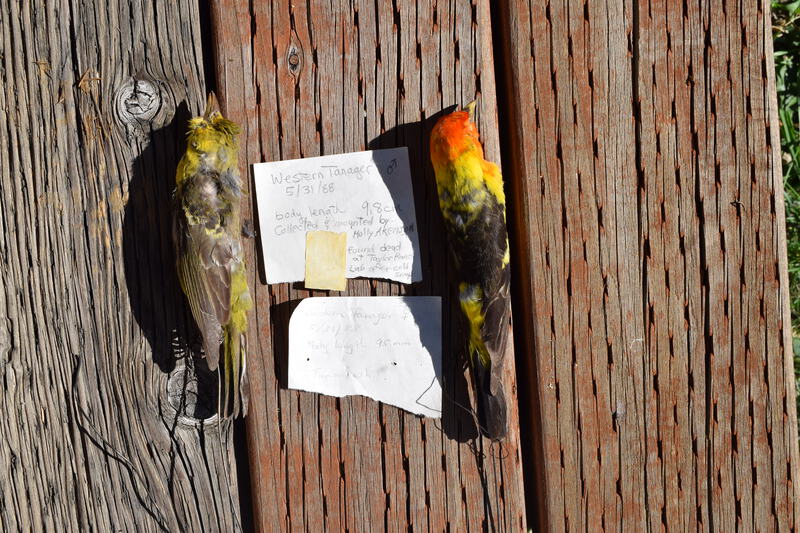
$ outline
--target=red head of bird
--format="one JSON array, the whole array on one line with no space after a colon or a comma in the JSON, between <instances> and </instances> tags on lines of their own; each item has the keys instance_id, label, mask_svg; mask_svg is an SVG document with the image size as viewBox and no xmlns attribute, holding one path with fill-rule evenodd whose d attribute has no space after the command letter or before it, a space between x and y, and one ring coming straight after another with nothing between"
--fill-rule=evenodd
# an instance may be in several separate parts
<instances>
[{"instance_id":1,"label":"red head of bird","mask_svg":"<svg viewBox=\"0 0 800 533\"><path fill-rule=\"evenodd\" d=\"M435 169L440 168L453 161L465 152L470 151L483 158L483 151L480 141L477 127L472 119L475 102L471 102L464 110L454 112L444 116L437 122L431 133L430 148L431 161Z\"/></svg>"}]
</instances>

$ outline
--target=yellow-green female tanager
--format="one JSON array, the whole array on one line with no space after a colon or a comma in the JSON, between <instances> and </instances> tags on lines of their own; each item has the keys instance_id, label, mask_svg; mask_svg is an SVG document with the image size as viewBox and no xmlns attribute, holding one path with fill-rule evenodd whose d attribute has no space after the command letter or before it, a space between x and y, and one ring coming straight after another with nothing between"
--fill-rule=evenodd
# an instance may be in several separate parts
<instances>
[{"instance_id":1,"label":"yellow-green female tanager","mask_svg":"<svg viewBox=\"0 0 800 533\"><path fill-rule=\"evenodd\" d=\"M222 417L245 415L247 408L247 388L244 338L248 311L252 306L247 284L241 240L240 202L242 195L238 166L237 125L221 115L215 95L210 93L204 116L192 118L188 125L187 149L177 168L175 199L174 239L176 248L178 277L200 331L209 368L213 371L218 369L221 355L222 362L219 404L219 412Z\"/></svg>"},{"instance_id":2,"label":"yellow-green female tanager","mask_svg":"<svg viewBox=\"0 0 800 533\"><path fill-rule=\"evenodd\" d=\"M455 111L439 119L432 131L430 141L430 154L436 180L439 202L458 270L460 307L468 322L470 360L477 391L479 419L484 435L496 440L503 438L507 431L507 411L503 383L503 364L509 328L509 248L506 228L505 201L502 176L497 165L485 160L476 125L472 120L475 102L471 102L464 111Z\"/></svg>"}]
</instances>

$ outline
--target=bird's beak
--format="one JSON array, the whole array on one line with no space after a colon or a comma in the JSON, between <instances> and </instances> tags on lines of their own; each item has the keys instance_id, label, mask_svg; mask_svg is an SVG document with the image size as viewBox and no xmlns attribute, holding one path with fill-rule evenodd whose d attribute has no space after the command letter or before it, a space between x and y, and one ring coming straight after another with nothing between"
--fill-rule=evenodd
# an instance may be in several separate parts
<instances>
[{"instance_id":1,"label":"bird's beak","mask_svg":"<svg viewBox=\"0 0 800 533\"><path fill-rule=\"evenodd\" d=\"M468 113L470 121L474 121L475 109L477 105L477 98L466 105L464 108Z\"/></svg>"},{"instance_id":2,"label":"bird's beak","mask_svg":"<svg viewBox=\"0 0 800 533\"><path fill-rule=\"evenodd\" d=\"M207 104L204 115L205 120L210 120L211 115L215 112L220 112L219 103L214 93L210 92L208 95Z\"/></svg>"}]
</instances>

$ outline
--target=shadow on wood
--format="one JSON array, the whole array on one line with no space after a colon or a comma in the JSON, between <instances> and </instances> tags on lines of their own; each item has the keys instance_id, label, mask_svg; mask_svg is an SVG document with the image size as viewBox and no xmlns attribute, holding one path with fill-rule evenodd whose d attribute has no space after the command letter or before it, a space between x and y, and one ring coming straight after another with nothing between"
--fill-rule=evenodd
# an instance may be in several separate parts
<instances>
[{"instance_id":1,"label":"shadow on wood","mask_svg":"<svg viewBox=\"0 0 800 533\"><path fill-rule=\"evenodd\" d=\"M297 299L281 303L272 307L271 316L273 323L274 353L273 351L274 377L282 388L288 388L288 360L289 338L289 322L292 314L303 299Z\"/></svg>"},{"instance_id":2,"label":"shadow on wood","mask_svg":"<svg viewBox=\"0 0 800 533\"><path fill-rule=\"evenodd\" d=\"M247 185L247 191L253 191L243 198L242 203L243 210L247 202L252 202L251 206L250 217L242 213L243 237L247 237L246 241L252 241L255 252L253 261L247 265L255 272L257 282L263 285L267 285L266 268L264 261L265 254L262 247L261 234L262 229L258 215L258 201L255 191L255 187L254 164L248 164L245 170L241 171L242 179ZM243 143L244 139L240 137L238 142Z\"/></svg>"},{"instance_id":3,"label":"shadow on wood","mask_svg":"<svg viewBox=\"0 0 800 533\"><path fill-rule=\"evenodd\" d=\"M170 374L168 385L169 404L181 415L194 419L209 419L217 410L218 375L209 370L204 358L200 356L200 336L180 287L175 268L175 253L172 241L172 213L175 170L185 148L184 137L187 122L190 116L186 103L182 102L178 107L172 122L150 133L150 143L133 162L133 174L130 184L130 197L125 209L123 228L123 246L126 284L134 317L144 333L152 349L153 360L161 371Z\"/></svg>"}]
</instances>

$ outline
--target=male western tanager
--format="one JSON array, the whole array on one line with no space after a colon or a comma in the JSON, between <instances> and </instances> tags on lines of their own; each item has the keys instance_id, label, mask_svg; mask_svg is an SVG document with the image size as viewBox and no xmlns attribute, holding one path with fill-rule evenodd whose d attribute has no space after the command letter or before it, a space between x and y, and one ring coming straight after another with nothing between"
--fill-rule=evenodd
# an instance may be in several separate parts
<instances>
[{"instance_id":1,"label":"male western tanager","mask_svg":"<svg viewBox=\"0 0 800 533\"><path fill-rule=\"evenodd\" d=\"M509 307L509 251L505 215L505 198L501 173L496 165L485 160L476 125L472 120L475 105L474 101L466 109L448 114L439 119L432 130L430 142L430 153L436 179L439 202L458 269L460 306L469 324L469 342L470 360L477 389L479 414L482 430L489 438L502 439L507 432L506 403L502 379L502 371L508 333Z\"/></svg>"}]
</instances>

